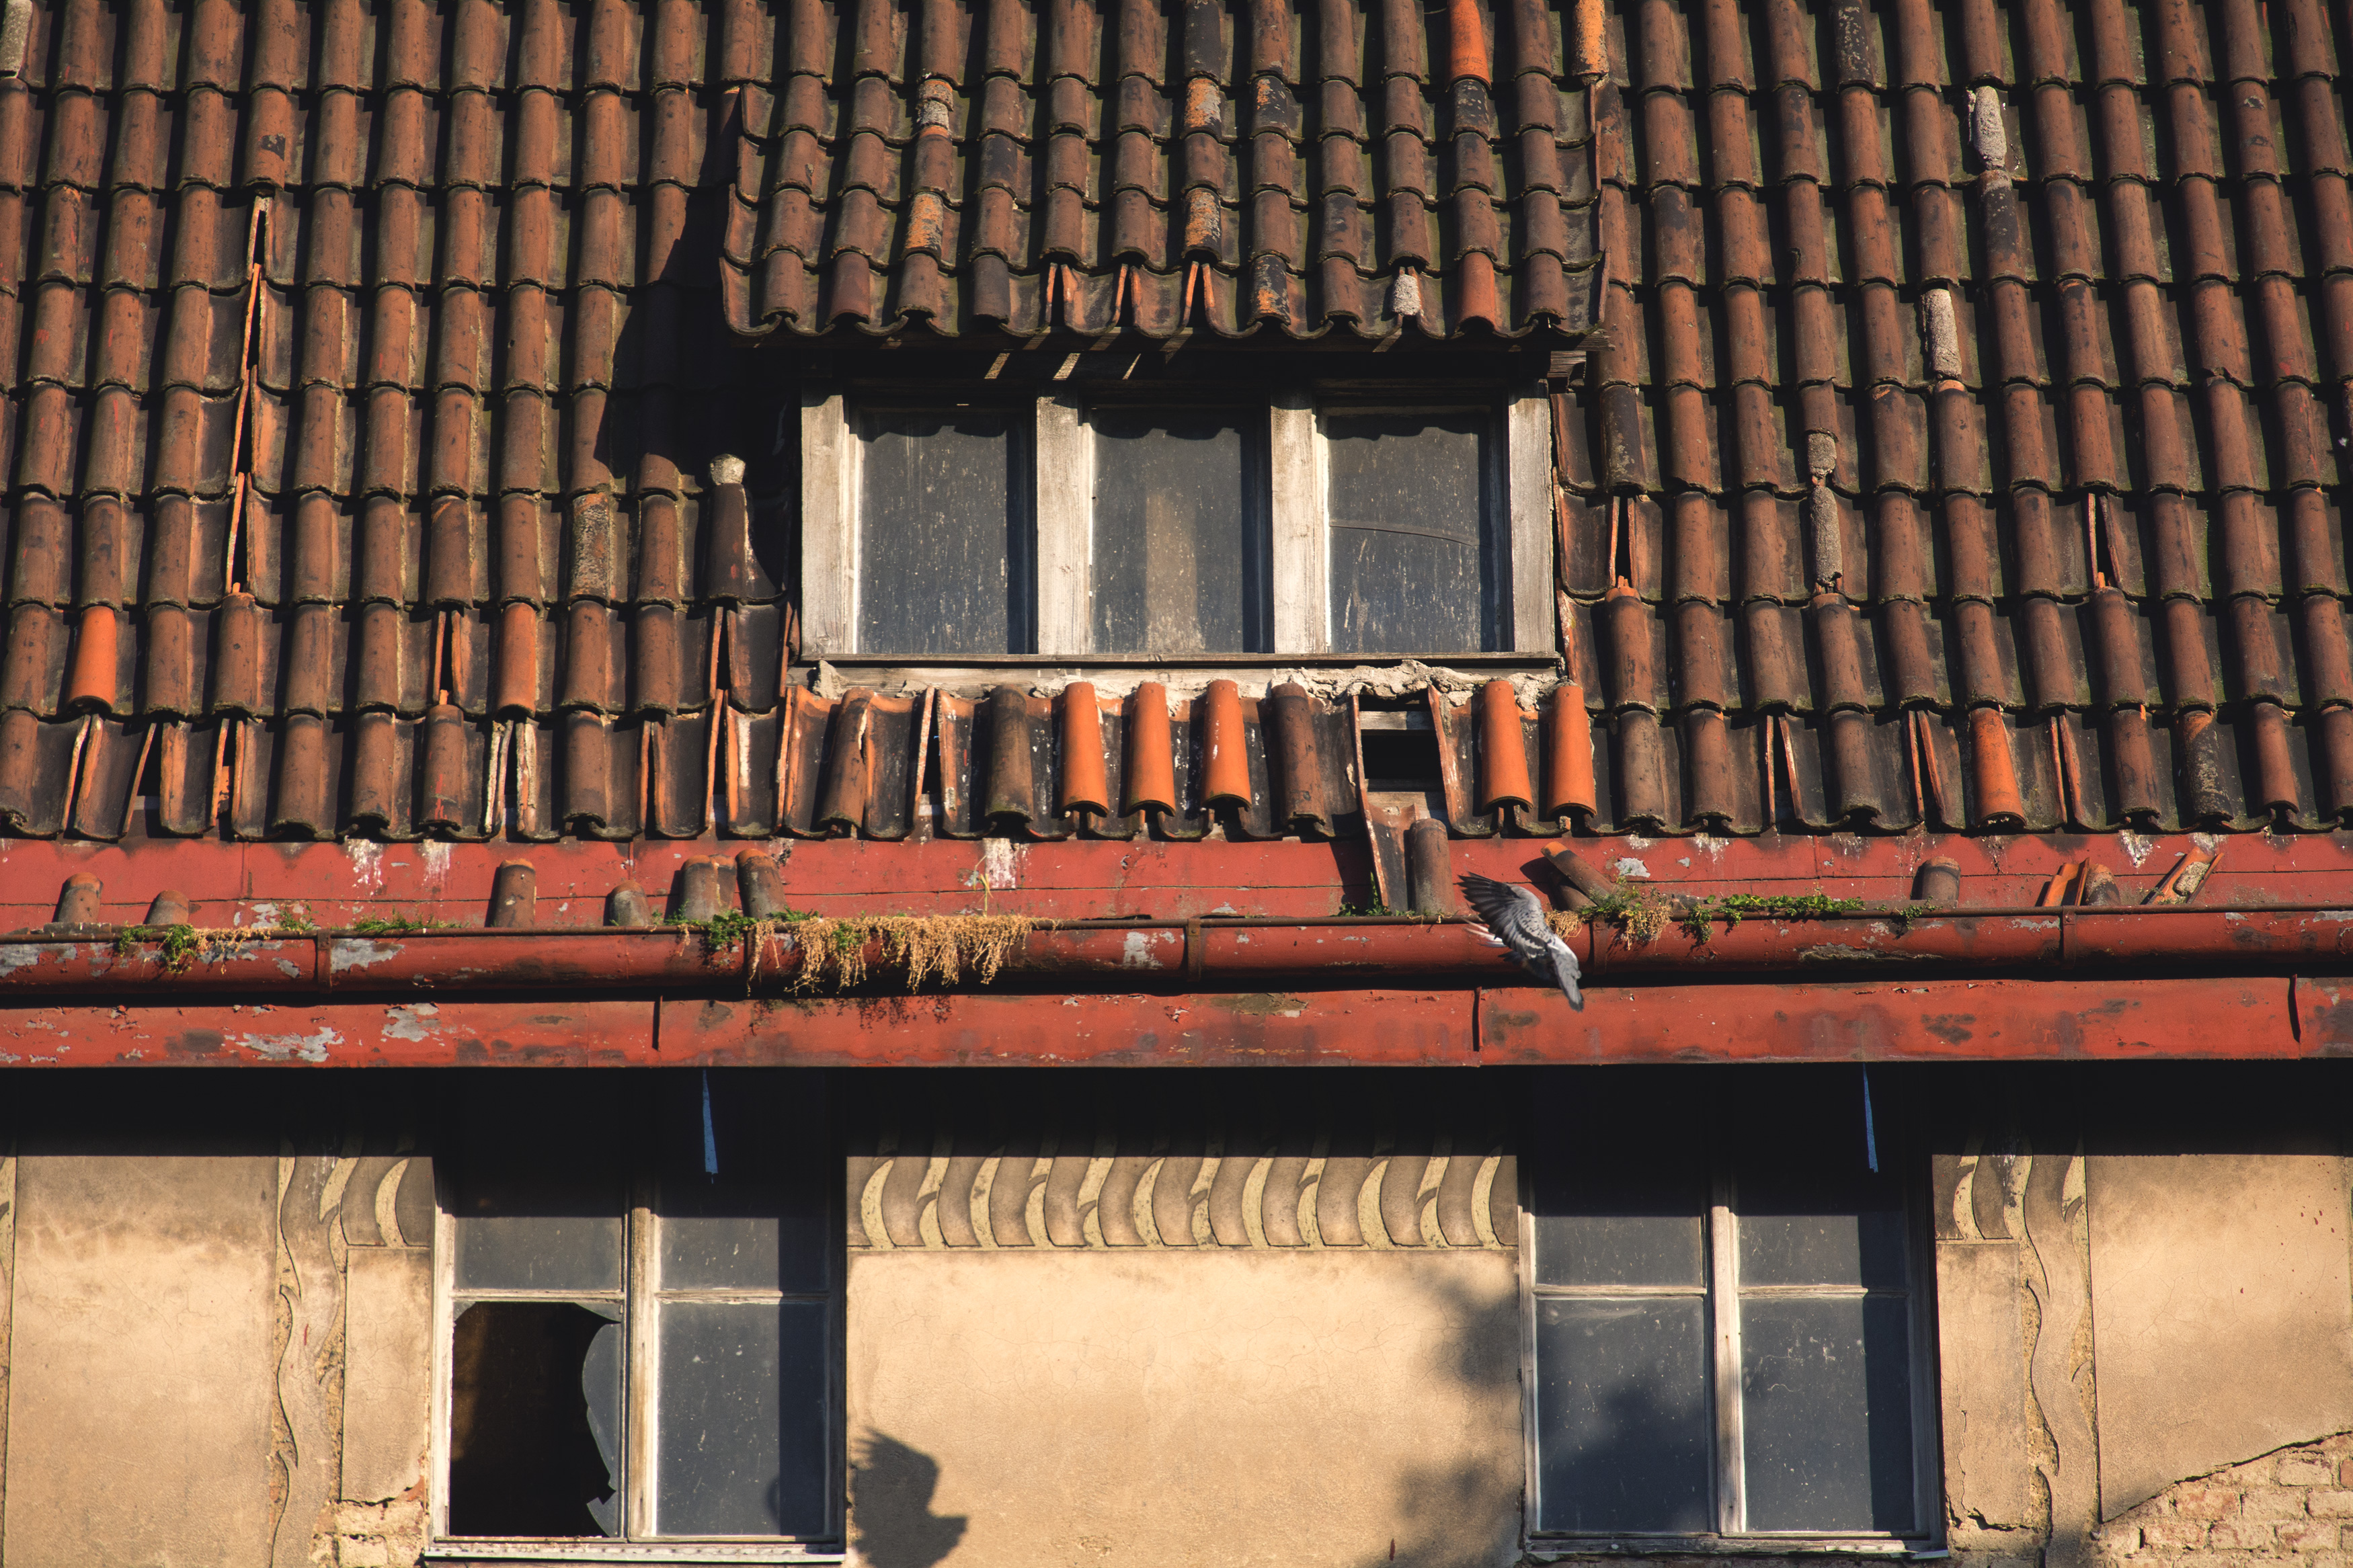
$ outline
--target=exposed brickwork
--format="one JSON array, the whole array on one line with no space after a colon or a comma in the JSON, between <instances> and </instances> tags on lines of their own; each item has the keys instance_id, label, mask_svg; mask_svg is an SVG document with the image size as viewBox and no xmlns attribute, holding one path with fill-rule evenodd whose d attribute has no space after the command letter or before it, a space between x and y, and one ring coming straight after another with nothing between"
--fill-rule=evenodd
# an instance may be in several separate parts
<instances>
[{"instance_id":1,"label":"exposed brickwork","mask_svg":"<svg viewBox=\"0 0 2353 1568\"><path fill-rule=\"evenodd\" d=\"M2138 1568L2242 1568L2256 1560L2314 1564L2314 1568L2348 1568L2353 1525L2353 1434L2340 1434L2179 1484L2106 1525L2097 1547L2103 1562L2116 1568L2127 1563Z\"/></svg>"},{"instance_id":2,"label":"exposed brickwork","mask_svg":"<svg viewBox=\"0 0 2353 1568\"><path fill-rule=\"evenodd\" d=\"M322 1568L410 1568L418 1562L425 1545L428 1521L426 1503L422 1496L410 1496L378 1504L345 1502L336 1506L331 1533L322 1536L313 1550L313 1561Z\"/></svg>"}]
</instances>

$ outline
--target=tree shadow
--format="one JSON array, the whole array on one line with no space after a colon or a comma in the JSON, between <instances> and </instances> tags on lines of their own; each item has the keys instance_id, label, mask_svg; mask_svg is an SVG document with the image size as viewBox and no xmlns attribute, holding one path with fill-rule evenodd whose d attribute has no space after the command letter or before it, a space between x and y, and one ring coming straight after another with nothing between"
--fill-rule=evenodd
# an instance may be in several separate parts
<instances>
[{"instance_id":1,"label":"tree shadow","mask_svg":"<svg viewBox=\"0 0 2353 1568\"><path fill-rule=\"evenodd\" d=\"M1519 1558L1523 1485L1517 1443L1504 1454L1465 1456L1434 1441L1430 1461L1404 1468L1395 1480L1396 1510L1403 1531L1366 1562L1366 1568L1495 1568ZM1450 1341L1430 1360L1428 1377L1451 1384L1472 1403L1504 1395L1516 1402L1520 1384L1518 1303L1515 1295L1491 1298L1456 1279L1434 1272L1419 1282L1440 1318L1454 1326Z\"/></svg>"},{"instance_id":2,"label":"tree shadow","mask_svg":"<svg viewBox=\"0 0 2353 1568\"><path fill-rule=\"evenodd\" d=\"M967 1516L941 1516L931 1511L941 1471L936 1459L883 1433L870 1430L859 1441L853 1457L850 1517L854 1545L858 1554L875 1568L932 1568L952 1552L965 1534Z\"/></svg>"}]
</instances>

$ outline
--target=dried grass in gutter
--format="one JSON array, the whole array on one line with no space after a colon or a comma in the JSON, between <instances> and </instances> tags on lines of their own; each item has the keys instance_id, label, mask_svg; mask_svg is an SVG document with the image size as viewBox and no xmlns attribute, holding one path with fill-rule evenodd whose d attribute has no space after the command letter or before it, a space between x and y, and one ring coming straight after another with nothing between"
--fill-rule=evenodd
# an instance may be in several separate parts
<instances>
[{"instance_id":1,"label":"dried grass in gutter","mask_svg":"<svg viewBox=\"0 0 2353 1568\"><path fill-rule=\"evenodd\" d=\"M158 948L165 973L180 973L198 963L226 962L265 942L308 939L317 934L316 928L306 924L261 927L197 927L187 925L129 926L120 929L113 942L115 953L127 957L135 953L141 943L153 942Z\"/></svg>"},{"instance_id":2,"label":"dried grass in gutter","mask_svg":"<svg viewBox=\"0 0 2353 1568\"><path fill-rule=\"evenodd\" d=\"M812 991L830 978L838 988L856 987L868 980L870 947L880 944L881 963L902 970L906 989L916 990L934 978L944 985L955 985L969 972L980 984L992 983L1008 958L1031 931L1046 922L1023 915L985 914L934 916L896 915L803 918L790 922L789 929L801 960L792 983L795 990Z\"/></svg>"}]
</instances>

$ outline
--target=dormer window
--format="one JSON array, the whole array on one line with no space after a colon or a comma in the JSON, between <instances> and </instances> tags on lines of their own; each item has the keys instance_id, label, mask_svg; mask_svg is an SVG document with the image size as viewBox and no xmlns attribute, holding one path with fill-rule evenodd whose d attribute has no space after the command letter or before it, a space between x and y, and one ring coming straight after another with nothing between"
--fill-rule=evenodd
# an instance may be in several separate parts
<instances>
[{"instance_id":1,"label":"dormer window","mask_svg":"<svg viewBox=\"0 0 2353 1568\"><path fill-rule=\"evenodd\" d=\"M1187 384L1180 389L1056 384L1034 395L994 387L954 397L892 385L826 385L805 392L802 411L803 652L813 658L915 666L1013 658L1213 659L1225 656L1420 658L1553 652L1550 420L1542 386L1261 387Z\"/></svg>"}]
</instances>

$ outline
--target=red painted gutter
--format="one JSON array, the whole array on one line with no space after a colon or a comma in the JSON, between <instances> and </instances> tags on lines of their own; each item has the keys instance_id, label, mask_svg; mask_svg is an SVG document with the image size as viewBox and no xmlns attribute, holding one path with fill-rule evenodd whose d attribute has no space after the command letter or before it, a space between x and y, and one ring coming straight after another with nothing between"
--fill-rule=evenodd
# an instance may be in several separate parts
<instances>
[{"instance_id":1,"label":"red painted gutter","mask_svg":"<svg viewBox=\"0 0 2353 1568\"><path fill-rule=\"evenodd\" d=\"M800 960L788 938L716 947L693 930L538 927L385 933L320 931L256 937L173 965L160 942L100 932L0 938L0 998L73 994L159 999L193 993L228 994L447 993L557 990L600 994L640 990L786 993ZM1672 925L1647 944L1631 945L1609 927L1588 928L1575 940L1591 983L1684 983L1716 975L1799 978L1999 972L2323 973L2353 965L2353 908L2268 905L2244 908L2173 907L1971 910L1913 918L1870 912L1713 925L1704 942ZM1410 983L1454 988L1516 983L1502 953L1462 921L1279 919L1075 922L1036 930L1008 960L999 987L1018 990L1026 982L1100 993L1284 984L1314 987ZM880 947L867 957L888 988Z\"/></svg>"}]
</instances>

